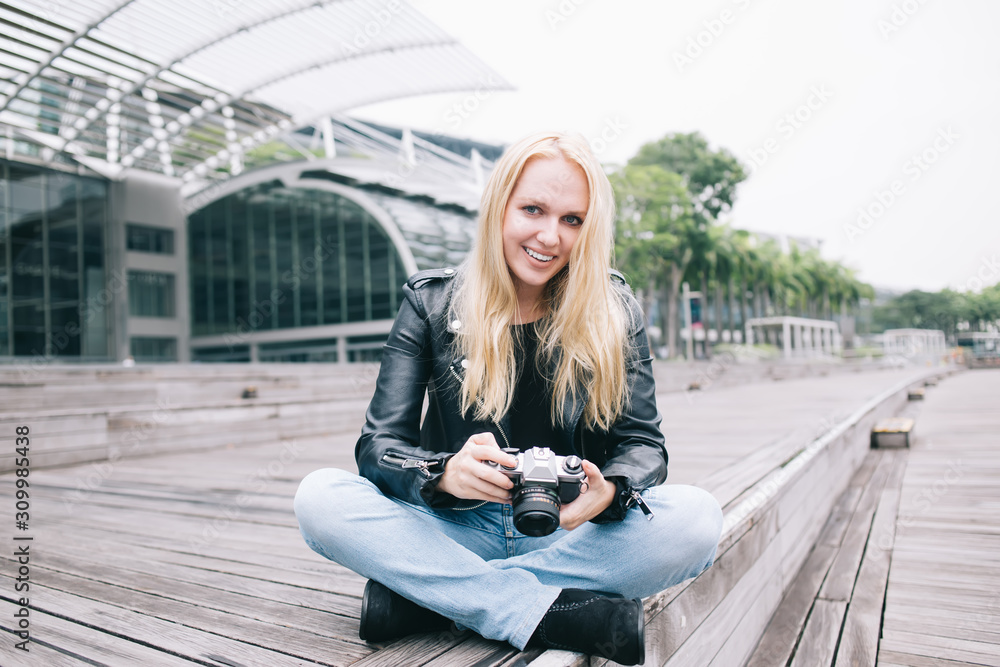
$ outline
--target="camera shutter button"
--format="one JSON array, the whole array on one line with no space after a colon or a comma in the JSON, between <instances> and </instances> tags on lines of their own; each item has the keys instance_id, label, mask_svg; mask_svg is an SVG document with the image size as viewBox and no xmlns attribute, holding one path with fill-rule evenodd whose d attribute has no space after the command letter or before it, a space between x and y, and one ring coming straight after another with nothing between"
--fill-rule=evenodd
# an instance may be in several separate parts
<instances>
[{"instance_id":1,"label":"camera shutter button","mask_svg":"<svg viewBox=\"0 0 1000 667\"><path fill-rule=\"evenodd\" d=\"M574 455L564 458L563 466L566 472L575 474L582 471L582 462L580 458Z\"/></svg>"}]
</instances>

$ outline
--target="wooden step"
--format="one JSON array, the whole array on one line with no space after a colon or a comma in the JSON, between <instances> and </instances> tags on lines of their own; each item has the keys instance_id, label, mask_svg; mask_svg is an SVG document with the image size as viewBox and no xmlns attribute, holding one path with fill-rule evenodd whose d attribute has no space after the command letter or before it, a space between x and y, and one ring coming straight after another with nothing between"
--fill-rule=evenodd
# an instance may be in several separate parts
<instances>
[{"instance_id":1,"label":"wooden step","mask_svg":"<svg viewBox=\"0 0 1000 667\"><path fill-rule=\"evenodd\" d=\"M747 667L766 667L789 664L798 667L829 667L833 666L874 667L895 525L908 452L904 450L871 450L830 514L815 545L771 619L761 639L747 663Z\"/></svg>"}]
</instances>

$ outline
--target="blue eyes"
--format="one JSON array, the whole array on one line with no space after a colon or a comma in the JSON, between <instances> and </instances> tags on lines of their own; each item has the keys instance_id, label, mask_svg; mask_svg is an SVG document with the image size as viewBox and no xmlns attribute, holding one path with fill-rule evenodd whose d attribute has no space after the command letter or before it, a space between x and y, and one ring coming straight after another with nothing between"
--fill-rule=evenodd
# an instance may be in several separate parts
<instances>
[{"instance_id":1,"label":"blue eyes","mask_svg":"<svg viewBox=\"0 0 1000 667\"><path fill-rule=\"evenodd\" d=\"M583 220L577 216L571 215L567 215L560 219L563 221L572 226L577 226L582 225ZM528 205L521 207L523 211L530 216L541 214L541 208L536 205Z\"/></svg>"}]
</instances>

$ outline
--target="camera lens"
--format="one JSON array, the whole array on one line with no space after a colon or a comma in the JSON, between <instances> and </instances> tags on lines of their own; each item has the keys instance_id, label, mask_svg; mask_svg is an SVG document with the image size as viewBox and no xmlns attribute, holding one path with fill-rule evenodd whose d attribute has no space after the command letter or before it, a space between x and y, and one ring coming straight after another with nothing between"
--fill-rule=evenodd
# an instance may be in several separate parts
<instances>
[{"instance_id":1,"label":"camera lens","mask_svg":"<svg viewBox=\"0 0 1000 667\"><path fill-rule=\"evenodd\" d=\"M518 490L512 500L513 520L515 528L524 535L536 537L548 535L555 531L559 524L559 512L561 505L556 491L540 486L527 486Z\"/></svg>"}]
</instances>

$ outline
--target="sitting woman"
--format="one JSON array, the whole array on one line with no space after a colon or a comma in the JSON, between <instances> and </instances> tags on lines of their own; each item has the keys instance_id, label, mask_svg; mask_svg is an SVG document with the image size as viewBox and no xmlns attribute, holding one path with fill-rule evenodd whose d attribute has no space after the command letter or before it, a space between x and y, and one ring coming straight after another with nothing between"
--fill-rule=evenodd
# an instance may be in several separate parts
<instances>
[{"instance_id":1,"label":"sitting woman","mask_svg":"<svg viewBox=\"0 0 1000 667\"><path fill-rule=\"evenodd\" d=\"M722 527L721 507L709 493L691 486L665 485L667 462L642 311L621 275L609 268L613 249L614 204L611 183L580 136L548 133L530 136L510 147L498 162L483 194L476 245L460 268L417 272L404 286L405 298L386 344L375 391L355 453L360 476L337 469L316 470L300 484L294 507L305 542L316 552L368 578L361 613L360 638L375 641L457 625L518 647L541 646L604 656L623 664L641 664L644 658L644 617L641 599L698 574L711 565Z\"/></svg>"}]
</instances>

